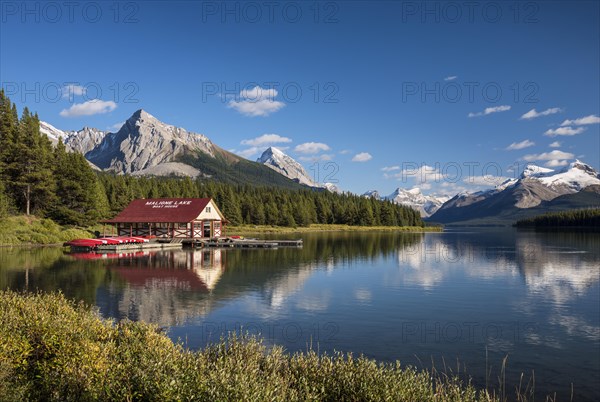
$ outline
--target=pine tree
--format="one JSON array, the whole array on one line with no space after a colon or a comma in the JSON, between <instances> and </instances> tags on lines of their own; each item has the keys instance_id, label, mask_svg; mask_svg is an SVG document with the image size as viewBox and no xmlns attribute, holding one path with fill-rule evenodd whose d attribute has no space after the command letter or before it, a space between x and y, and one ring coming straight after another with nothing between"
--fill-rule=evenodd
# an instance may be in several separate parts
<instances>
[{"instance_id":1,"label":"pine tree","mask_svg":"<svg viewBox=\"0 0 600 402\"><path fill-rule=\"evenodd\" d=\"M51 216L61 224L73 224L83 226L93 224L108 214L108 203L105 193L99 183L96 175L85 158L80 153L67 153L64 145L60 139L55 149L55 166L54 171L57 182L57 192L60 196L60 202L52 209Z\"/></svg>"},{"instance_id":2,"label":"pine tree","mask_svg":"<svg viewBox=\"0 0 600 402\"><path fill-rule=\"evenodd\" d=\"M7 183L17 204L19 210L29 216L33 211L44 212L55 200L55 182L52 173L52 146L46 136L42 136L39 131L39 121L36 115L31 115L28 109L24 108L22 117L8 153L6 167Z\"/></svg>"}]
</instances>

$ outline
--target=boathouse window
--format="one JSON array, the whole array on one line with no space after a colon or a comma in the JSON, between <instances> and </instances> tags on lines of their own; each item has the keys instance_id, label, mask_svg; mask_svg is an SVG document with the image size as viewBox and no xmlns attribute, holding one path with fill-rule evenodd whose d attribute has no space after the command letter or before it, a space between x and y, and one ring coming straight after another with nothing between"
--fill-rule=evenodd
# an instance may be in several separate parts
<instances>
[{"instance_id":1,"label":"boathouse window","mask_svg":"<svg viewBox=\"0 0 600 402\"><path fill-rule=\"evenodd\" d=\"M206 207L206 212L209 213L211 213L211 207L209 206Z\"/></svg>"},{"instance_id":2,"label":"boathouse window","mask_svg":"<svg viewBox=\"0 0 600 402\"><path fill-rule=\"evenodd\" d=\"M178 223L178 227L179 229L183 229L187 228L187 223Z\"/></svg>"}]
</instances>

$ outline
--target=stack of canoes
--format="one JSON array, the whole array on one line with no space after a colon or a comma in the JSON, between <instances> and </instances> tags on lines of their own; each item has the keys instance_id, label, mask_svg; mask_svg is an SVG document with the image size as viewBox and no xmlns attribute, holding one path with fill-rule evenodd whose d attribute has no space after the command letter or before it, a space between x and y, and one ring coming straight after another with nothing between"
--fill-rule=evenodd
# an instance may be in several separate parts
<instances>
[{"instance_id":1,"label":"stack of canoes","mask_svg":"<svg viewBox=\"0 0 600 402\"><path fill-rule=\"evenodd\" d=\"M71 247L84 248L95 249L102 246L109 245L114 245L137 244L148 243L149 239L144 238L140 237L102 237L104 238L90 239L75 239L65 243L62 245Z\"/></svg>"}]
</instances>

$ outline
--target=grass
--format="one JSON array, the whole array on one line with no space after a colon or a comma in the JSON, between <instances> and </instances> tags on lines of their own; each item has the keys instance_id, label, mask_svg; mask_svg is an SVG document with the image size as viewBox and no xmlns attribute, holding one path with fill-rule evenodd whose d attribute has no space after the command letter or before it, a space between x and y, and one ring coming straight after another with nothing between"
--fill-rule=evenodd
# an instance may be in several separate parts
<instances>
[{"instance_id":1,"label":"grass","mask_svg":"<svg viewBox=\"0 0 600 402\"><path fill-rule=\"evenodd\" d=\"M323 232L330 231L341 231L345 232L352 231L377 231L400 232L439 232L444 229L440 226L428 226L424 227L412 226L357 226L338 224L314 224L304 227L288 227L264 225L254 225L226 226L226 235L241 235L267 233L282 233L280 234L293 233Z\"/></svg>"},{"instance_id":2,"label":"grass","mask_svg":"<svg viewBox=\"0 0 600 402\"><path fill-rule=\"evenodd\" d=\"M401 366L399 362L387 364L349 354L319 355L312 351L290 355L278 346L267 348L260 339L232 334L218 343L196 352L185 349L181 344L174 343L156 327L145 323L118 322L102 319L97 312L81 304L67 300L62 294L24 294L4 290L0 294L0 399L7 401L31 400L36 401L166 401L179 400L216 401L381 401L501 401L498 396L479 390L456 376Z\"/></svg>"},{"instance_id":3,"label":"grass","mask_svg":"<svg viewBox=\"0 0 600 402\"><path fill-rule=\"evenodd\" d=\"M88 237L93 236L93 231L79 228L67 228L61 226L49 219L42 219L32 216L13 216L0 219L0 246L15 245L42 245L57 244L77 238Z\"/></svg>"},{"instance_id":4,"label":"grass","mask_svg":"<svg viewBox=\"0 0 600 402\"><path fill-rule=\"evenodd\" d=\"M50 219L43 219L32 216L14 216L0 219L0 246L33 245L43 245L60 244L78 238L94 237L96 232L111 235L113 228L109 225L104 226L100 224L85 228L62 227ZM299 233L333 231L392 231L407 232L442 231L443 227L437 226L418 227L394 226L355 226L335 224L315 224L305 227L288 227L260 225L227 226L226 235L241 235L267 233Z\"/></svg>"}]
</instances>

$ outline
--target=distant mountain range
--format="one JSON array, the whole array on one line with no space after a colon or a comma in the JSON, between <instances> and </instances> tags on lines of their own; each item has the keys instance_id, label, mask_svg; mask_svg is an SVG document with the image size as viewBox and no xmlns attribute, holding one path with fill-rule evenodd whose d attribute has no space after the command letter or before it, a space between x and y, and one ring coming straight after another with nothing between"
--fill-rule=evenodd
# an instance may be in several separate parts
<instances>
[{"instance_id":1,"label":"distant mountain range","mask_svg":"<svg viewBox=\"0 0 600 402\"><path fill-rule=\"evenodd\" d=\"M143 110L137 110L116 133L86 127L78 131L62 131L45 122L40 122L40 131L45 134L55 143L60 137L69 150L82 153L92 165L103 171L121 174L164 176L182 176L210 178L219 181L238 184L266 185L289 188L301 188L313 184L302 182L292 175L285 175L268 165L251 161L220 148L204 135L166 124Z\"/></svg>"},{"instance_id":2,"label":"distant mountain range","mask_svg":"<svg viewBox=\"0 0 600 402\"><path fill-rule=\"evenodd\" d=\"M424 195L419 188L407 189L397 188L393 193L387 196L381 196L377 190L366 191L362 196L370 197L382 200L390 200L397 204L408 206L420 212L422 217L428 217L434 213L447 201L452 197L446 196L442 196Z\"/></svg>"},{"instance_id":3,"label":"distant mountain range","mask_svg":"<svg viewBox=\"0 0 600 402\"><path fill-rule=\"evenodd\" d=\"M510 179L493 189L474 193L464 193L458 194L442 205L428 220L434 222L448 224L473 225L503 225L512 223L517 220L541 214L546 212L588 207L600 207L600 176L594 168L580 161L575 161L565 168L558 171L529 164L518 179Z\"/></svg>"},{"instance_id":4,"label":"distant mountain range","mask_svg":"<svg viewBox=\"0 0 600 402\"><path fill-rule=\"evenodd\" d=\"M228 183L262 185L290 188L312 188L334 192L342 192L334 183L316 183L300 164L277 147L268 147L255 163L223 149L204 135L166 124L143 110L137 110L116 133L85 127L78 131L63 131L45 122L40 122L40 131L56 144L60 137L69 151L82 153L95 169L122 174L164 176L172 175L207 178ZM424 195L419 188L408 189L398 188L390 195L382 196L375 190L367 191L363 196L386 200L411 207L433 222L448 224L482 225L508 224L522 218L551 211L600 205L600 175L590 166L577 160L561 172L528 164L520 178L508 180L491 190L447 196Z\"/></svg>"}]
</instances>

